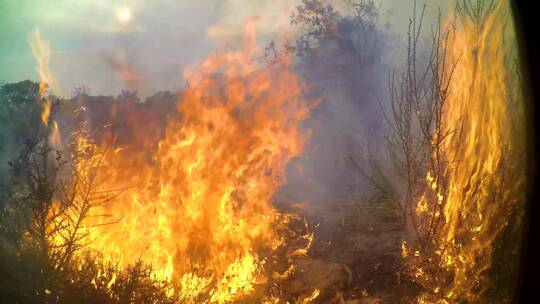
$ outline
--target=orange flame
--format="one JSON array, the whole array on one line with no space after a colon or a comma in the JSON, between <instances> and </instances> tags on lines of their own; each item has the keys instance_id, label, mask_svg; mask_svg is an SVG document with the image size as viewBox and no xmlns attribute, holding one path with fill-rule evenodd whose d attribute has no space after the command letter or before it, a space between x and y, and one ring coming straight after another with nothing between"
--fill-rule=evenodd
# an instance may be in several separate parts
<instances>
[{"instance_id":1,"label":"orange flame","mask_svg":"<svg viewBox=\"0 0 540 304\"><path fill-rule=\"evenodd\" d=\"M272 195L284 180L284 170L287 162L301 152L305 140L298 125L308 115L309 109L301 97L302 85L298 77L288 69L289 59L284 59L272 66L260 66L252 59L259 50L255 43L254 25L250 22L246 28L245 46L243 50L210 57L199 65L185 71L191 85L181 95L176 105L177 113L169 116L164 138L154 145L148 145L143 149L119 148L105 158L101 176L116 172L109 179L107 188L128 188L114 204L93 211L97 214L113 214L123 218L118 224L101 226L91 231L93 241L89 246L125 266L141 258L155 268L154 275L158 279L174 282L178 287L176 291L188 303L226 303L250 293L264 266L264 259L259 250L271 250L279 241L275 228L280 216L272 206ZM144 134L156 134L155 130L146 130ZM105 224L100 216L95 224Z\"/></svg>"},{"instance_id":2,"label":"orange flame","mask_svg":"<svg viewBox=\"0 0 540 304\"><path fill-rule=\"evenodd\" d=\"M42 122L48 127L51 106L51 102L47 94L47 90L53 82L53 78L49 68L49 63L51 55L51 48L49 43L43 39L39 30L35 29L29 36L28 41L37 64L37 69L40 79L39 90L39 94L43 99L43 108L41 116Z\"/></svg>"},{"instance_id":3,"label":"orange flame","mask_svg":"<svg viewBox=\"0 0 540 304\"><path fill-rule=\"evenodd\" d=\"M485 271L491 268L493 262L494 248L501 233L511 222L512 213L523 211L525 171L524 166L524 126L523 99L519 76L515 69L517 61L515 29L513 25L509 1L499 0L483 19L465 17L460 19L455 28L455 37L451 42L449 66L457 61L449 90L450 94L444 120L450 130L461 130L452 133L445 142L445 149L455 161L449 163L444 174L448 184L445 194L440 192L429 173L426 179L428 188L436 192L436 204L443 205L442 213L444 224L440 233L437 253L441 258L440 267L451 274L452 279L449 286L436 286L433 291L442 303L467 302L471 303L485 302L484 293L489 287L489 281ZM425 293L418 298L416 303L432 303L437 302ZM424 211L425 197L421 197L417 211L419 215ZM450 23L457 19L453 16L449 16Z\"/></svg>"}]
</instances>

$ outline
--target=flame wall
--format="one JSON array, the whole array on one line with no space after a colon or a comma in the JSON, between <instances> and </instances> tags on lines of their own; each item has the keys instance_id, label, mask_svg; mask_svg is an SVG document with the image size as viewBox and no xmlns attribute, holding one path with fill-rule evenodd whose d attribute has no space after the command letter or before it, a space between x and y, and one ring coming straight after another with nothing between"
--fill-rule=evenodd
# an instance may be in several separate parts
<instances>
[{"instance_id":1,"label":"flame wall","mask_svg":"<svg viewBox=\"0 0 540 304\"><path fill-rule=\"evenodd\" d=\"M121 196L110 205L94 210L95 220L94 225L106 224L111 219L100 215L107 214L122 218L117 224L100 226L91 229L93 242L88 246L122 265L141 259L155 267L156 278L174 282L183 298L189 302L227 302L253 290L253 285L259 277L265 262L260 252L277 246L279 239L274 230L279 217L272 205L272 196L283 180L284 167L290 159L300 153L305 140L298 125L308 114L308 108L301 98L302 86L297 76L289 70L286 58L271 66L262 67L252 60L257 52L252 28L248 27L244 50L217 55L186 71L190 86L181 95L176 104L177 114L169 115L164 138L155 144L135 149L125 146L106 154L100 174L109 189L123 189ZM139 120L141 138L157 132L151 129L155 124Z\"/></svg>"},{"instance_id":2,"label":"flame wall","mask_svg":"<svg viewBox=\"0 0 540 304\"><path fill-rule=\"evenodd\" d=\"M519 77L520 73L517 58L515 29L508 1L501 0L482 18L453 16L449 19L454 22L455 36L450 46L450 58L448 65L456 64L450 87L450 95L444 117L445 122L450 130L461 130L451 134L444 146L449 157L445 176L448 182L443 211L444 223L441 234L441 249L442 267L451 272L451 285L441 296L445 303L466 301L470 303L486 302L485 293L491 286L487 272L493 264L495 246L499 245L501 233L511 225L513 214L523 210L525 171L525 157L523 100Z\"/></svg>"}]
</instances>

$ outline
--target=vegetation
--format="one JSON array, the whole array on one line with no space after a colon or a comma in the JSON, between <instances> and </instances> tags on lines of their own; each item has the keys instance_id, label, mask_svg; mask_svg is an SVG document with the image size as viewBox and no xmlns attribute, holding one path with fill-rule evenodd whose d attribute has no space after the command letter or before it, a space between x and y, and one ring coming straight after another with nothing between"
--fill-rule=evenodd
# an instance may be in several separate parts
<instances>
[{"instance_id":1,"label":"vegetation","mask_svg":"<svg viewBox=\"0 0 540 304\"><path fill-rule=\"evenodd\" d=\"M419 302L451 301L465 303L470 299L510 301L511 282L515 280L523 212L518 201L524 184L520 174L523 165L517 156L524 145L520 128L513 128L493 150L502 153L496 155L492 173L500 178L491 178L477 162L466 169L463 144L475 118L467 113L474 92L481 97L488 96L481 82L482 64L480 41L486 24L497 9L495 1L458 1L456 18L474 34L470 68L473 82L466 87L467 106L448 120L448 111L453 107L451 93L457 80L455 72L462 57L450 52L456 37L456 27L442 27L440 15L428 38L427 55L423 44L425 7L418 9L415 1L407 32L406 54L403 69L388 74L387 100L377 105L373 92L379 89L378 71L382 69L383 51L386 46L387 31L380 26L378 9L371 0L351 2L352 14L345 15L320 0L303 0L291 17L291 23L299 29L297 39L283 49L297 59L296 69L311 86L308 93L320 97L324 101L306 124L324 135L311 142L314 147L330 145L338 134L355 143L358 129L346 128L358 124L356 113L365 112L366 125L370 125L377 115L387 124L376 126L380 132L363 138L370 142L360 162L349 150L337 151L376 193L371 197L393 203L401 215L395 216L385 204L361 206L382 212L380 218L391 218L393 227L404 230L399 265L390 271L406 276L421 288ZM43 124L40 118L43 103L39 95L39 84L31 81L0 85L0 303L181 303L182 299L173 283L156 280L152 273L152 266L141 261L122 268L104 258L101 253L84 250L91 240L88 230L92 228L88 211L106 206L122 193L122 189L107 189L107 180L96 175L108 150L96 148L92 141L115 140L120 143L128 142L136 147L147 143L138 141L136 133L146 131L130 119L160 126L147 129L160 130L153 137L163 136L165 124L160 118L172 112L176 95L161 92L141 103L135 92L124 91L117 98L89 96L87 88L78 89L69 103L86 111L69 111L70 135L61 144L54 140L54 124ZM517 66L501 83L506 88L505 105L513 111L505 121L510 125L521 125L521 104L520 70ZM449 233L445 212L453 207L480 213L480 222L485 221L493 232L474 234L485 229L458 216L453 224L456 232ZM478 173L478 179L459 184L461 193L472 193L456 204L449 200L453 177L464 172ZM101 125L115 121L110 133L85 129L84 119L91 125ZM328 170L326 155L314 160L325 178L336 170ZM270 61L281 53L273 42L267 49L266 59ZM51 118L64 107L58 99L53 105ZM480 211L471 203L483 200L491 204ZM281 297L282 287L272 281L271 292ZM483 248L472 241L475 237L484 238ZM306 248L317 245L311 234ZM344 129L325 129L340 122ZM337 183L345 183L349 176L342 175ZM371 111L373 105L382 107L379 112ZM375 138L384 138L383 144L377 143ZM355 120L347 121L351 112ZM340 227L346 232L344 219ZM105 225L115 225L115 219Z\"/></svg>"},{"instance_id":2,"label":"vegetation","mask_svg":"<svg viewBox=\"0 0 540 304\"><path fill-rule=\"evenodd\" d=\"M39 136L43 134L44 130L40 122L40 107L35 107L38 100L38 90L39 84L28 80L15 83L0 85L0 158L3 160L0 164L0 206L6 200L9 195L10 190L8 186L9 174L9 166L6 160L10 160L16 157L19 151L23 146L32 142L36 141Z\"/></svg>"},{"instance_id":3,"label":"vegetation","mask_svg":"<svg viewBox=\"0 0 540 304\"><path fill-rule=\"evenodd\" d=\"M98 180L95 173L101 165L104 151L99 151L85 139L82 130L61 146L49 140L53 128L45 128L40 121L38 111L34 110L37 97L37 84L27 81L12 85L3 85L2 91L7 108L14 115L22 115L21 111L30 111L34 119L12 119L6 120L13 123L19 120L19 125L9 126L19 138L9 152L19 154L9 162L9 180L5 183L8 190L0 214L0 302L5 303L172 303L174 297L167 294L165 283L154 280L151 276L151 267L140 262L123 269L107 262L98 253L90 252L80 255L86 244L90 241L87 228L92 228L86 223L90 209L107 204L122 192L118 190L110 191L105 188L106 180Z\"/></svg>"}]
</instances>

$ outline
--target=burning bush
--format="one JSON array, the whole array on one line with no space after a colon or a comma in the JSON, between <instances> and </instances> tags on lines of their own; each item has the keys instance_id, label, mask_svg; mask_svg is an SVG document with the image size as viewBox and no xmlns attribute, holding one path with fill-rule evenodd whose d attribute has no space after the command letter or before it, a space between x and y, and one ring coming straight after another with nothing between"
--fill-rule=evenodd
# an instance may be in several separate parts
<instances>
[{"instance_id":1,"label":"burning bush","mask_svg":"<svg viewBox=\"0 0 540 304\"><path fill-rule=\"evenodd\" d=\"M247 22L236 50L223 49L183 71L188 85L179 93L160 93L141 101L136 92L124 91L117 97L91 96L87 88L77 89L71 99L59 100L49 91L57 85L48 65L52 50L36 29L29 38L42 82L23 82L0 86L0 122L2 126L0 158L13 160L0 168L0 190L0 298L1 302L84 303L343 303L347 300L370 302L461 303L509 302L518 258L525 186L523 102L520 67L516 62L515 33L507 1L460 1L454 13L432 28L427 55L423 57L422 37L425 8L418 11L415 1L408 29L405 67L388 78L388 102L375 109L388 33L380 24L378 10L372 0L349 3L352 13L346 14L319 0L302 0L290 18L297 33L295 44L286 44L283 53L271 42L262 61L255 37L256 18ZM378 191L376 201L360 195L367 189L357 182L361 177ZM365 140L372 144L361 162L354 155ZM130 69L120 68L127 81L143 80ZM286 185L287 165L294 163L294 181ZM286 205L296 191L303 204ZM124 7L123 25L131 24L131 12ZM338 157L351 167L335 169ZM383 136L382 119L386 119L387 135ZM388 154L380 152L384 138ZM310 153L297 160L307 146ZM327 203L340 197L348 201Z\"/></svg>"}]
</instances>

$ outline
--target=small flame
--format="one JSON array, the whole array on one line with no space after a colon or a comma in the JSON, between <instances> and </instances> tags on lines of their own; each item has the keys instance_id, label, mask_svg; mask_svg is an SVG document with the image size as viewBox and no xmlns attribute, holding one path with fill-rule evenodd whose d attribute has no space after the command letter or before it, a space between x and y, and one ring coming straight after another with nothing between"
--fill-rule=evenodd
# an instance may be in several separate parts
<instances>
[{"instance_id":1,"label":"small flame","mask_svg":"<svg viewBox=\"0 0 540 304\"><path fill-rule=\"evenodd\" d=\"M53 78L49 68L49 63L51 55L51 48L49 43L43 39L39 30L35 28L27 38L37 65L37 70L40 78L39 89L39 94L43 100L43 109L41 115L41 119L45 126L48 126L51 107L51 102L47 94L47 90L53 83Z\"/></svg>"},{"instance_id":2,"label":"small flame","mask_svg":"<svg viewBox=\"0 0 540 304\"><path fill-rule=\"evenodd\" d=\"M318 289L314 289L312 293L312 294L305 298L301 299L298 303L301 304L307 304L311 303L318 298L320 294L320 290Z\"/></svg>"},{"instance_id":3,"label":"small flame","mask_svg":"<svg viewBox=\"0 0 540 304\"><path fill-rule=\"evenodd\" d=\"M406 258L408 255L408 250L407 246L406 241L402 241L401 248L401 253L402 257Z\"/></svg>"},{"instance_id":4,"label":"small flame","mask_svg":"<svg viewBox=\"0 0 540 304\"><path fill-rule=\"evenodd\" d=\"M55 147L59 147L59 146L61 142L61 136L60 131L58 125L56 121L53 121L51 125L51 132L49 138L49 142Z\"/></svg>"}]
</instances>

